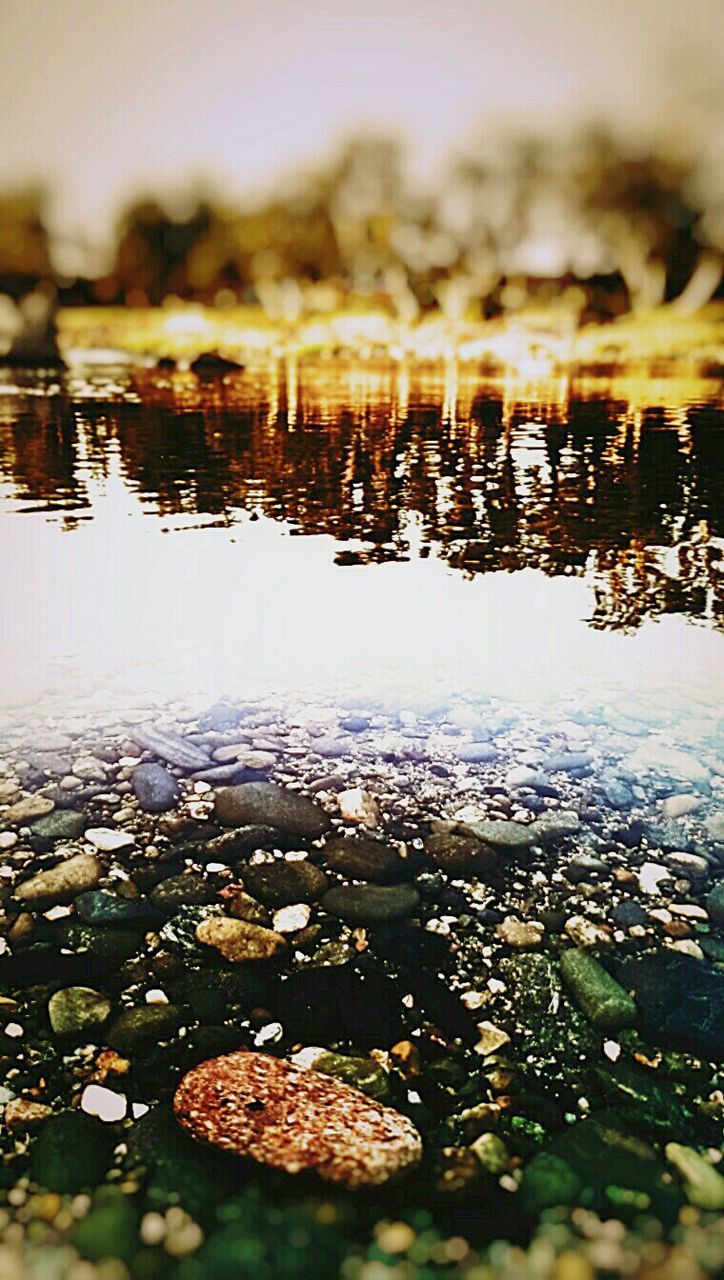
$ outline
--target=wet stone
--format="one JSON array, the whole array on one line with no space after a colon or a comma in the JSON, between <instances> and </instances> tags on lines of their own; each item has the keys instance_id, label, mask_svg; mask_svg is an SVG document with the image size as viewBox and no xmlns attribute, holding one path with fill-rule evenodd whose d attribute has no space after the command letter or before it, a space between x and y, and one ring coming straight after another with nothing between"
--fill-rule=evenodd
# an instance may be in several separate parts
<instances>
[{"instance_id":1,"label":"wet stone","mask_svg":"<svg viewBox=\"0 0 724 1280\"><path fill-rule=\"evenodd\" d=\"M129 731L129 735L137 745L169 763L186 770L199 770L209 766L209 758L207 754L177 734L157 730L147 725L141 726L133 726Z\"/></svg>"},{"instance_id":2,"label":"wet stone","mask_svg":"<svg viewBox=\"0 0 724 1280\"><path fill-rule=\"evenodd\" d=\"M202 1064L187 1074L176 1092L173 1105L179 1122L200 1141L294 1174L311 1169L327 1180L352 1188L384 1183L418 1163L422 1149L421 1139L409 1120L336 1079L261 1054L237 1053Z\"/></svg>"},{"instance_id":3,"label":"wet stone","mask_svg":"<svg viewBox=\"0 0 724 1280\"><path fill-rule=\"evenodd\" d=\"M339 873L351 879L384 883L397 879L404 870L404 864L396 850L380 842L362 838L342 837L325 844L324 849L325 864L331 870Z\"/></svg>"},{"instance_id":4,"label":"wet stone","mask_svg":"<svg viewBox=\"0 0 724 1280\"><path fill-rule=\"evenodd\" d=\"M322 905L328 913L353 924L365 924L382 923L402 918L413 913L419 905L420 897L416 889L410 885L386 886L363 884L336 886L328 891L322 900Z\"/></svg>"},{"instance_id":5,"label":"wet stone","mask_svg":"<svg viewBox=\"0 0 724 1280\"><path fill-rule=\"evenodd\" d=\"M271 862L259 863L245 867L243 874L244 886L252 896L268 906L278 908L297 903L310 903L319 899L328 887L328 880L322 871L309 861L277 859Z\"/></svg>"},{"instance_id":6,"label":"wet stone","mask_svg":"<svg viewBox=\"0 0 724 1280\"><path fill-rule=\"evenodd\" d=\"M591 954L581 949L574 949L563 953L561 960L561 971L565 982L576 1000L596 1028L605 1031L615 1032L633 1024L636 1018L636 1006L628 994Z\"/></svg>"},{"instance_id":7,"label":"wet stone","mask_svg":"<svg viewBox=\"0 0 724 1280\"><path fill-rule=\"evenodd\" d=\"M39 795L30 795L14 803L0 815L0 821L5 825L23 824L52 812L55 807L55 802L50 798Z\"/></svg>"},{"instance_id":8,"label":"wet stone","mask_svg":"<svg viewBox=\"0 0 724 1280\"><path fill-rule=\"evenodd\" d=\"M707 896L704 901L704 905L711 920L720 928L724 928L724 880L720 880Z\"/></svg>"},{"instance_id":9,"label":"wet stone","mask_svg":"<svg viewBox=\"0 0 724 1280\"><path fill-rule=\"evenodd\" d=\"M16 887L15 896L28 905L35 906L69 902L83 892L94 888L98 883L102 874L102 867L97 857L92 854L78 854L67 859L49 870L40 872Z\"/></svg>"},{"instance_id":10,"label":"wet stone","mask_svg":"<svg viewBox=\"0 0 724 1280\"><path fill-rule=\"evenodd\" d=\"M32 836L48 842L77 840L82 836L87 826L87 820L83 814L70 810L58 810L34 821L31 825Z\"/></svg>"},{"instance_id":11,"label":"wet stone","mask_svg":"<svg viewBox=\"0 0 724 1280\"><path fill-rule=\"evenodd\" d=\"M31 1152L31 1177L39 1185L59 1194L73 1194L97 1184L104 1175L109 1164L115 1139L112 1130L100 1121L79 1111L64 1111L49 1118L43 1125L33 1144Z\"/></svg>"},{"instance_id":12,"label":"wet stone","mask_svg":"<svg viewBox=\"0 0 724 1280\"><path fill-rule=\"evenodd\" d=\"M218 793L215 806L216 817L224 824L230 826L245 826L251 824L259 824L273 827L293 835L314 840L325 834L331 825L328 815L316 802L297 793L271 783L251 782L223 789Z\"/></svg>"},{"instance_id":13,"label":"wet stone","mask_svg":"<svg viewBox=\"0 0 724 1280\"><path fill-rule=\"evenodd\" d=\"M617 975L622 985L633 992L644 1035L655 1044L688 1050L710 1061L719 1061L724 1054L724 974L705 962L669 950L624 963Z\"/></svg>"},{"instance_id":14,"label":"wet stone","mask_svg":"<svg viewBox=\"0 0 724 1280\"><path fill-rule=\"evenodd\" d=\"M168 917L174 915L183 907L209 904L218 901L218 890L213 883L200 874L188 873L169 877L155 885L150 894L150 901L153 907Z\"/></svg>"},{"instance_id":15,"label":"wet stone","mask_svg":"<svg viewBox=\"0 0 724 1280\"><path fill-rule=\"evenodd\" d=\"M133 1057L136 1053L147 1051L161 1041L169 1040L175 1035L182 1023L181 1011L172 1004L151 1004L125 1009L113 1023L106 1036L106 1041L109 1046L125 1056Z\"/></svg>"},{"instance_id":16,"label":"wet stone","mask_svg":"<svg viewBox=\"0 0 724 1280\"><path fill-rule=\"evenodd\" d=\"M140 897L126 898L107 890L99 889L85 892L75 899L75 912L81 920L89 924L111 927L122 927L128 924L143 923L158 919L157 913L146 898Z\"/></svg>"},{"instance_id":17,"label":"wet stone","mask_svg":"<svg viewBox=\"0 0 724 1280\"><path fill-rule=\"evenodd\" d=\"M437 833L428 837L425 842L425 851L432 862L442 870L454 877L471 877L484 876L494 870L497 862L495 850L473 837L448 833Z\"/></svg>"},{"instance_id":18,"label":"wet stone","mask_svg":"<svg viewBox=\"0 0 724 1280\"><path fill-rule=\"evenodd\" d=\"M161 813L173 808L178 801L178 786L175 778L163 766L153 763L144 763L133 768L131 779L132 788L141 809L149 813Z\"/></svg>"},{"instance_id":19,"label":"wet stone","mask_svg":"<svg viewBox=\"0 0 724 1280\"><path fill-rule=\"evenodd\" d=\"M273 958L286 950L286 942L282 935L274 931L250 922L225 916L210 916L198 924L196 931L197 941L216 950L230 963L254 962L268 960Z\"/></svg>"},{"instance_id":20,"label":"wet stone","mask_svg":"<svg viewBox=\"0 0 724 1280\"><path fill-rule=\"evenodd\" d=\"M72 987L59 990L51 996L48 1005L48 1014L51 1026L57 1036L93 1039L110 1015L112 1007L111 1002L108 998L97 991L87 987Z\"/></svg>"},{"instance_id":21,"label":"wet stone","mask_svg":"<svg viewBox=\"0 0 724 1280\"><path fill-rule=\"evenodd\" d=\"M193 849L189 849L189 854L198 862L216 862L232 865L248 857L257 850L270 851L276 848L285 848L290 842L280 831L268 825L250 824L225 832L204 841L196 842Z\"/></svg>"}]
</instances>

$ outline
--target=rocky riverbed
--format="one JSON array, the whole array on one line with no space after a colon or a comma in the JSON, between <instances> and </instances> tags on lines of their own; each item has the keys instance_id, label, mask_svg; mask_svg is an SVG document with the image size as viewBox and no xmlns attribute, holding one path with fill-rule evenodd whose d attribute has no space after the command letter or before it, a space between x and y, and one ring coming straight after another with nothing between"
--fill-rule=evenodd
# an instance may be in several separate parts
<instances>
[{"instance_id":1,"label":"rocky riverbed","mask_svg":"<svg viewBox=\"0 0 724 1280\"><path fill-rule=\"evenodd\" d=\"M420 712L225 701L209 706L149 708L100 721L89 713L6 722L0 784L1 1145L0 1271L11 1277L212 1277L335 1277L356 1280L448 1274L468 1277L713 1276L724 1266L721 1060L724 1035L724 741L714 709L703 704L677 716L642 702L576 709L548 722L491 699Z\"/></svg>"}]
</instances>

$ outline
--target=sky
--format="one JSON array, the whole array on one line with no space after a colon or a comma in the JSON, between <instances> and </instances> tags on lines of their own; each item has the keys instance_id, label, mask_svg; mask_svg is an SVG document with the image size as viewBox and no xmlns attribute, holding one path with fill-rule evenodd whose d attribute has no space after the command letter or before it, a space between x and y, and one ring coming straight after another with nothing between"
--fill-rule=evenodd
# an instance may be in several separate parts
<instances>
[{"instance_id":1,"label":"sky","mask_svg":"<svg viewBox=\"0 0 724 1280\"><path fill-rule=\"evenodd\" d=\"M109 234L120 205L143 191L179 191L203 183L238 194L268 189L281 174L327 157L340 137L372 128L398 131L408 143L417 175L431 181L446 154L464 149L480 131L512 118L537 128L558 127L592 117L613 119L635 133L671 121L709 140L715 130L714 87L724 72L724 3L720 0L384 0L314 0L117 0L0 0L0 192L40 180L52 191L51 226L65 236L97 243Z\"/></svg>"}]
</instances>

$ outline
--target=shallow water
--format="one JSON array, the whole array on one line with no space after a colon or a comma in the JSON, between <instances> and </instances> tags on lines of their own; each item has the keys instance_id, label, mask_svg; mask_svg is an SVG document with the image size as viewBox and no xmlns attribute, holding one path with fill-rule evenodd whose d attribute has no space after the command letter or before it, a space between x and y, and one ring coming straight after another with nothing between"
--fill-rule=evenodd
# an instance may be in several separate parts
<instances>
[{"instance_id":1,"label":"shallow water","mask_svg":"<svg viewBox=\"0 0 724 1280\"><path fill-rule=\"evenodd\" d=\"M3 1029L0 1036L5 1113L0 1156L11 1208L0 1207L0 1246L38 1251L32 1277L61 1273L69 1238L84 1259L124 1253L132 1275L227 1276L263 1257L258 1275L378 1276L380 1257L463 1276L560 1277L555 1253L591 1255L576 1275L630 1274L672 1228L684 1274L717 1275L724 1255L716 1221L724 1186L684 1188L667 1143L711 1178L721 1118L722 918L723 815L721 386L715 380L623 375L527 384L455 370L354 367L333 363L270 367L203 384L191 375L116 367L75 368L56 383L24 378L0 383L0 620ZM424 1139L420 1171L373 1201L245 1170L182 1140L170 1104L182 1076L201 1061L244 1048L289 1059L301 1045L305 1055L333 1049L334 1071L371 1070ZM239 966L209 939L208 922L234 927L240 885L260 899L251 905L291 943L278 962ZM567 1188L557 1218L538 1217L561 1192L535 1158L554 1154L586 1193ZM306 839L282 808L303 793L321 836ZM272 815L228 813L259 778ZM93 1027L73 1025L76 982L95 1003ZM364 861L386 860L382 887Z\"/></svg>"},{"instance_id":2,"label":"shallow water","mask_svg":"<svg viewBox=\"0 0 724 1280\"><path fill-rule=\"evenodd\" d=\"M724 683L723 649L721 384L711 379L633 376L548 380L488 379L450 367L419 370L294 363L202 384L193 376L97 366L46 384L6 376L0 388L0 538L3 547L0 663L3 704L20 709L41 701L61 715L88 698L98 707L131 705L149 693L168 699L277 694L433 711L454 699L493 696L552 707L623 704L632 697L669 706L712 705Z\"/></svg>"}]
</instances>

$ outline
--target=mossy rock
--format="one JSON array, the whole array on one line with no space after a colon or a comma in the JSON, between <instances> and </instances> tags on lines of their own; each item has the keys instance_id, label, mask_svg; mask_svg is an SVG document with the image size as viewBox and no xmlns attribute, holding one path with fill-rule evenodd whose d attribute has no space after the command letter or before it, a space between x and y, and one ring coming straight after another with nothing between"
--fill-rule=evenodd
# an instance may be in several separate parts
<instances>
[{"instance_id":1,"label":"mossy rock","mask_svg":"<svg viewBox=\"0 0 724 1280\"><path fill-rule=\"evenodd\" d=\"M130 1262L139 1244L139 1213L130 1198L115 1188L107 1187L101 1189L94 1198L93 1206L87 1216L79 1221L70 1233L70 1241L82 1256L92 1262L109 1257L121 1258L126 1264Z\"/></svg>"}]
</instances>

